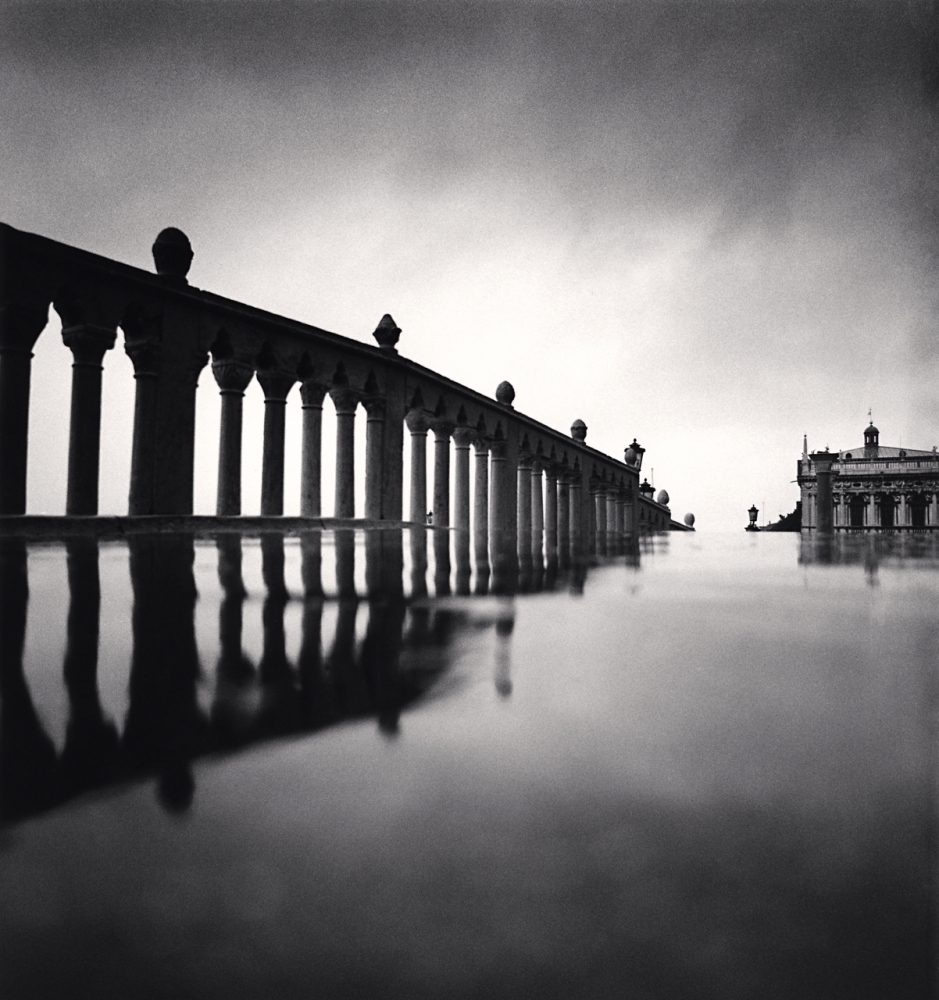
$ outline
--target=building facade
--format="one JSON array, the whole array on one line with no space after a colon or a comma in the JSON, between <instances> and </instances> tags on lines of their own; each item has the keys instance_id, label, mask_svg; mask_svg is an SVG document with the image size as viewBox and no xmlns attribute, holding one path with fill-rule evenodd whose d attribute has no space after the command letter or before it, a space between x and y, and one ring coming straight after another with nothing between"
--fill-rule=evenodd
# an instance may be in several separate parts
<instances>
[{"instance_id":1,"label":"building facade","mask_svg":"<svg viewBox=\"0 0 939 1000\"><path fill-rule=\"evenodd\" d=\"M828 523L834 532L882 532L939 531L939 455L934 448L928 451L879 445L879 430L872 423L865 429L863 446L845 451L809 453L805 442L798 466L797 479L801 493L803 531L828 530Z\"/></svg>"}]
</instances>

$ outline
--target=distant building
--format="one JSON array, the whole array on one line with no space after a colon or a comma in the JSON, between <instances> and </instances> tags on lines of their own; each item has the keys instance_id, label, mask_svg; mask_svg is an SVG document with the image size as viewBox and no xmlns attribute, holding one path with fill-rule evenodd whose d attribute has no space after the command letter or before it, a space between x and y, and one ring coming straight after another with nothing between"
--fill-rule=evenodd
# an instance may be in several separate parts
<instances>
[{"instance_id":1,"label":"distant building","mask_svg":"<svg viewBox=\"0 0 939 1000\"><path fill-rule=\"evenodd\" d=\"M935 448L929 451L883 446L879 445L879 430L872 423L865 429L863 446L845 451L808 453L806 442L798 466L797 479L801 493L802 531L826 530L826 509L834 532L939 531L939 456Z\"/></svg>"}]
</instances>

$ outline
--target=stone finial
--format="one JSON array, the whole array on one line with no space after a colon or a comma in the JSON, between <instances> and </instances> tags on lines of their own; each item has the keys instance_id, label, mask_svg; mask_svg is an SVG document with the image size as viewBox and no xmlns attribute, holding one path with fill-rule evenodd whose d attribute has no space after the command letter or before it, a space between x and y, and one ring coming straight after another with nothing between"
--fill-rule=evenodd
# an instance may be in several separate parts
<instances>
[{"instance_id":1,"label":"stone finial","mask_svg":"<svg viewBox=\"0 0 939 1000\"><path fill-rule=\"evenodd\" d=\"M587 426L584 421L580 419L576 419L571 426L570 432L573 439L579 441L584 442L587 435Z\"/></svg>"},{"instance_id":2,"label":"stone finial","mask_svg":"<svg viewBox=\"0 0 939 1000\"><path fill-rule=\"evenodd\" d=\"M515 390L509 381L503 381L498 386L495 393L496 400L502 405L507 407L511 407L515 397Z\"/></svg>"},{"instance_id":3,"label":"stone finial","mask_svg":"<svg viewBox=\"0 0 939 1000\"><path fill-rule=\"evenodd\" d=\"M669 497L668 492L664 490L659 491L657 498L656 497L658 503L664 506L667 506L669 502Z\"/></svg>"},{"instance_id":4,"label":"stone finial","mask_svg":"<svg viewBox=\"0 0 939 1000\"><path fill-rule=\"evenodd\" d=\"M152 247L152 252L157 273L162 276L174 279L181 283L186 283L186 276L190 268L194 256L189 239L181 230L170 226L159 233Z\"/></svg>"},{"instance_id":5,"label":"stone finial","mask_svg":"<svg viewBox=\"0 0 939 1000\"><path fill-rule=\"evenodd\" d=\"M684 524L689 527L693 527L695 522L695 515L689 512L684 515Z\"/></svg>"},{"instance_id":6,"label":"stone finial","mask_svg":"<svg viewBox=\"0 0 939 1000\"><path fill-rule=\"evenodd\" d=\"M395 346L401 334L401 328L398 327L390 314L385 314L374 331L373 335L382 350L389 351L393 353L397 353Z\"/></svg>"}]
</instances>

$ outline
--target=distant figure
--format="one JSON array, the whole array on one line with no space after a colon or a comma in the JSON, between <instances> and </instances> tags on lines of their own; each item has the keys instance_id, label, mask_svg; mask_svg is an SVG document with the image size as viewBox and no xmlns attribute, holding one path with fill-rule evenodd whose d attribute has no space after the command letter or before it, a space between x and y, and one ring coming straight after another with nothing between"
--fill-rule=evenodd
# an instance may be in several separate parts
<instances>
[{"instance_id":1,"label":"distant figure","mask_svg":"<svg viewBox=\"0 0 939 1000\"><path fill-rule=\"evenodd\" d=\"M426 520L427 525L433 525L433 512L432 510L427 513Z\"/></svg>"}]
</instances>

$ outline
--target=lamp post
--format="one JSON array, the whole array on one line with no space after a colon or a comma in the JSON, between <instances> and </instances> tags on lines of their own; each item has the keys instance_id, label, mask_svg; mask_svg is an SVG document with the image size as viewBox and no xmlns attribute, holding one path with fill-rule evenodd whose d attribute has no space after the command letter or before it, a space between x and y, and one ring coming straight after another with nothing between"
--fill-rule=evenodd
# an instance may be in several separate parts
<instances>
[{"instance_id":1,"label":"lamp post","mask_svg":"<svg viewBox=\"0 0 939 1000\"><path fill-rule=\"evenodd\" d=\"M758 517L759 511L754 503L748 511L749 519L749 523L744 530L751 531L758 531L760 530L756 523Z\"/></svg>"}]
</instances>

